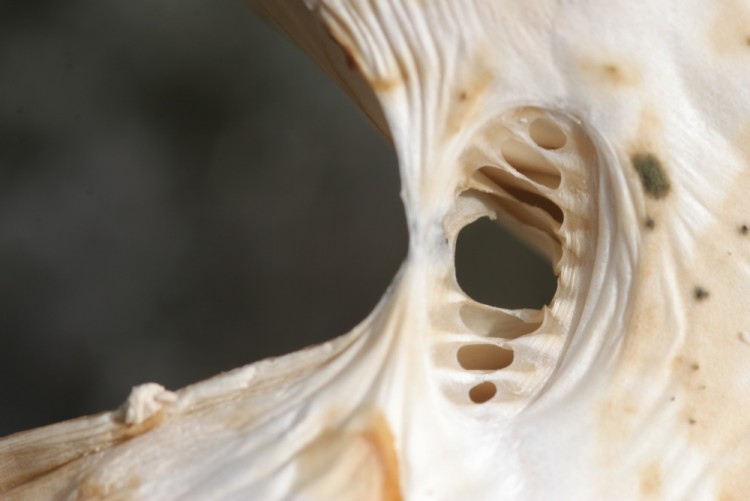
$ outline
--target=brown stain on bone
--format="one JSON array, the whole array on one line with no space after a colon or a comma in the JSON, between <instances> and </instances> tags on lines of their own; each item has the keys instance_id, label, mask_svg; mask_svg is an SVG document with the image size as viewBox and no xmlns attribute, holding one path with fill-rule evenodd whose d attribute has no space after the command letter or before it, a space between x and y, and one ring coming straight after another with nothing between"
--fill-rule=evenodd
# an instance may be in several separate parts
<instances>
[{"instance_id":1,"label":"brown stain on bone","mask_svg":"<svg viewBox=\"0 0 750 501\"><path fill-rule=\"evenodd\" d=\"M162 424L169 417L163 408L138 425L128 426L122 423L123 416L120 411L112 413L112 422L105 425L91 423L92 430L83 435L76 433L71 433L64 442L56 442L53 438L59 435L71 422L57 424L23 433L29 435L45 430L49 437L45 440L30 440L7 458L10 464L14 465L17 473L9 475L7 471L0 471L4 476L0 481L0 493L15 489L22 489L31 485L43 485L47 482L58 483L60 478L78 476L82 463L88 458L100 451L114 448L138 436L145 434ZM75 421L93 420L100 417L104 414L81 418Z\"/></svg>"},{"instance_id":2,"label":"brown stain on bone","mask_svg":"<svg viewBox=\"0 0 750 501\"><path fill-rule=\"evenodd\" d=\"M384 415L377 411L361 411L339 428L330 427L324 430L296 456L297 475L294 490L315 499L380 499L384 501L402 501L399 471L399 463L394 438L389 425Z\"/></svg>"},{"instance_id":3,"label":"brown stain on bone","mask_svg":"<svg viewBox=\"0 0 750 501\"><path fill-rule=\"evenodd\" d=\"M750 180L750 122L733 124L737 132L727 134L732 140L733 159L741 168L725 198L710 208L718 222L696 236L695 256L675 270L664 270L656 265L663 249L653 246L648 248L652 254L644 253L632 294L633 310L618 369L604 406L615 410L601 411L602 458L609 460L607 467L617 468L620 452L631 450L643 438L637 425L622 412L619 403L642 388L661 386L643 410L643 416L662 416L666 443L685 452L670 459L660 458L662 490L670 489L690 461L704 462L701 478L716 484L716 498L746 499L750 488L747 481L750 468L748 386L744 384L747 364L747 350L737 333L747 329L747 307L746 282L730 280L735 270L732 259L725 266L717 257L730 249L735 256L748 254L747 240L742 235L741 225L747 223L748 199L744 187ZM633 151L651 151L666 161L658 117L644 113L638 131L622 158L626 163ZM685 326L681 331L675 328L674 311L665 300L670 292L676 293L684 308L682 320ZM646 200L646 213L659 218L657 228L669 225L669 219L663 210L665 205ZM696 300L694 286L709 286L710 296L699 304ZM680 290L669 287L666 280L673 271L679 279ZM638 466L637 472L655 458L651 457ZM637 482L647 485L645 473ZM644 241L644 246L652 245L654 238ZM633 185L637 187L637 177L632 176ZM696 282L689 279L695 272Z\"/></svg>"},{"instance_id":4,"label":"brown stain on bone","mask_svg":"<svg viewBox=\"0 0 750 501\"><path fill-rule=\"evenodd\" d=\"M480 63L476 63L471 69L467 70L461 84L452 90L449 98L450 102L447 107L448 110L443 131L443 138L449 138L459 133L472 120L479 108L483 99L491 87L494 80L494 74Z\"/></svg>"},{"instance_id":5,"label":"brown stain on bone","mask_svg":"<svg viewBox=\"0 0 750 501\"><path fill-rule=\"evenodd\" d=\"M399 478L398 459L394 445L394 438L387 421L382 414L376 414L373 420L372 426L364 431L362 435L375 455L383 473L383 500L393 501L397 501L401 499Z\"/></svg>"},{"instance_id":6,"label":"brown stain on bone","mask_svg":"<svg viewBox=\"0 0 750 501\"><path fill-rule=\"evenodd\" d=\"M104 500L123 501L137 498L133 495L141 484L140 478L135 474L119 479L115 482L103 481L99 478L101 473L107 472L95 470L91 474L83 478L76 489L74 499L81 500ZM167 419L167 413L162 409L151 416L140 424L131 426L123 425L116 428L111 434L111 440L117 445L128 441L138 436L143 435L161 425Z\"/></svg>"},{"instance_id":7,"label":"brown stain on bone","mask_svg":"<svg viewBox=\"0 0 750 501\"><path fill-rule=\"evenodd\" d=\"M601 74L605 80L614 85L621 86L628 86L637 84L639 80L638 74L634 69L624 66L610 63L608 64L603 64L600 69Z\"/></svg>"},{"instance_id":8,"label":"brown stain on bone","mask_svg":"<svg viewBox=\"0 0 750 501\"><path fill-rule=\"evenodd\" d=\"M720 501L743 501L747 500L750 489L750 463L750 459L737 451L728 451L729 457L725 465L723 465L722 471L718 478L716 499Z\"/></svg>"},{"instance_id":9,"label":"brown stain on bone","mask_svg":"<svg viewBox=\"0 0 750 501\"><path fill-rule=\"evenodd\" d=\"M662 484L660 467L658 463L650 463L640 471L639 478L639 490L642 497L659 499L661 496Z\"/></svg>"},{"instance_id":10,"label":"brown stain on bone","mask_svg":"<svg viewBox=\"0 0 750 501\"><path fill-rule=\"evenodd\" d=\"M637 401L637 397L631 393L626 393L614 398L609 398L603 402L599 410L598 420L600 424L599 432L602 443L608 443L612 441L613 437L621 437L626 436L632 432L635 425L634 420L638 412Z\"/></svg>"},{"instance_id":11,"label":"brown stain on bone","mask_svg":"<svg viewBox=\"0 0 750 501\"><path fill-rule=\"evenodd\" d=\"M744 123L732 141L732 146L734 150L740 158L740 161L744 163L746 169L750 170L750 121ZM747 224L742 224L741 229L743 234L748 234Z\"/></svg>"},{"instance_id":12,"label":"brown stain on bone","mask_svg":"<svg viewBox=\"0 0 750 501\"><path fill-rule=\"evenodd\" d=\"M580 59L578 64L588 78L596 83L602 84L609 87L630 87L638 85L641 80L641 76L634 64L618 58L598 56L600 57L589 57Z\"/></svg>"},{"instance_id":13,"label":"brown stain on bone","mask_svg":"<svg viewBox=\"0 0 750 501\"><path fill-rule=\"evenodd\" d=\"M750 55L750 9L745 2L734 0L728 0L720 3L711 19L708 31L708 39L713 50L721 55Z\"/></svg>"},{"instance_id":14,"label":"brown stain on bone","mask_svg":"<svg viewBox=\"0 0 750 501\"><path fill-rule=\"evenodd\" d=\"M391 75L386 77L374 75L365 63L360 52L356 48L354 43L342 32L333 25L325 24L323 26L329 38L335 45L339 47L343 55L346 67L351 71L359 73L367 82L376 93L384 93L404 85L409 80L409 75L402 66Z\"/></svg>"},{"instance_id":15,"label":"brown stain on bone","mask_svg":"<svg viewBox=\"0 0 750 501\"><path fill-rule=\"evenodd\" d=\"M124 501L138 499L133 493L141 486L141 480L137 475L133 474L115 483L104 483L92 475L84 478L76 490L74 499L81 501Z\"/></svg>"}]
</instances>

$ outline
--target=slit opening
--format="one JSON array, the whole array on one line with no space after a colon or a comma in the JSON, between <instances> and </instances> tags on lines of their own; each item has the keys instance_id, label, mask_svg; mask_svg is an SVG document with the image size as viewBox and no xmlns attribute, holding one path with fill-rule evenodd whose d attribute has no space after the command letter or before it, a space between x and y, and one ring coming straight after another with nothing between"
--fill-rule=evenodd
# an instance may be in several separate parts
<instances>
[{"instance_id":1,"label":"slit opening","mask_svg":"<svg viewBox=\"0 0 750 501\"><path fill-rule=\"evenodd\" d=\"M503 157L510 166L529 179L539 184L551 189L557 189L561 183L561 174L557 167L553 164L538 151L529 145L516 139L508 139L502 143L500 150Z\"/></svg>"}]
</instances>

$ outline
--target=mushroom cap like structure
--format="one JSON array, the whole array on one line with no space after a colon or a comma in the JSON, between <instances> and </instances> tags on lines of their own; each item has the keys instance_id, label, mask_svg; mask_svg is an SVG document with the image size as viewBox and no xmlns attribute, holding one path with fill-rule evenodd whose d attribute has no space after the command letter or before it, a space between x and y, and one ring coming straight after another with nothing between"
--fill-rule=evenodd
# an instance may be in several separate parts
<instances>
[{"instance_id":1,"label":"mushroom cap like structure","mask_svg":"<svg viewBox=\"0 0 750 501\"><path fill-rule=\"evenodd\" d=\"M258 362L172 393L154 384L137 387L122 409L13 435L0 441L0 491L4 499L392 499L544 500L549 499L746 499L750 486L750 230L750 2L743 0L626 1L554 0L252 0L252 4L281 27L336 78L393 144L398 154L410 239L408 257L378 306L356 329L338 339L280 358ZM555 298L542 310L493 308L468 298L455 280L454 253L458 231L484 216L495 219L550 259L559 280Z\"/></svg>"}]
</instances>

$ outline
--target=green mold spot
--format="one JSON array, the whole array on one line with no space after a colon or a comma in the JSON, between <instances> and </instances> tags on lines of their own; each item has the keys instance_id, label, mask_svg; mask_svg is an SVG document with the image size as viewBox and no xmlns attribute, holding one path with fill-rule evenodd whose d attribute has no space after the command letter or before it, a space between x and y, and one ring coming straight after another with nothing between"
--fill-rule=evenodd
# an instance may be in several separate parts
<instances>
[{"instance_id":1,"label":"green mold spot","mask_svg":"<svg viewBox=\"0 0 750 501\"><path fill-rule=\"evenodd\" d=\"M662 198L669 192L670 185L660 161L653 154L648 153L644 154L636 154L631 157L632 163L639 175L646 194L654 198Z\"/></svg>"}]
</instances>

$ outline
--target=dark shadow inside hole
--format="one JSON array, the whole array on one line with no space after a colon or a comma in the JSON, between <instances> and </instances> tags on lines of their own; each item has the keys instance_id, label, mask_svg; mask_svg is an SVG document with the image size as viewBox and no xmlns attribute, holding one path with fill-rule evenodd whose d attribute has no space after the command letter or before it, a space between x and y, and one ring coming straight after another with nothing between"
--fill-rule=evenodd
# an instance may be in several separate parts
<instances>
[{"instance_id":1,"label":"dark shadow inside hole","mask_svg":"<svg viewBox=\"0 0 750 501\"><path fill-rule=\"evenodd\" d=\"M564 214L561 208L556 204L547 198L529 191L506 185L501 185L507 192L518 200L533 207L538 207L545 211L556 221L561 224L564 222Z\"/></svg>"},{"instance_id":2,"label":"dark shadow inside hole","mask_svg":"<svg viewBox=\"0 0 750 501\"><path fill-rule=\"evenodd\" d=\"M456 275L459 285L465 293L478 302L492 306L512 309L525 308L540 308L550 303L556 291L557 279L553 272L551 264L499 225L485 217L478 220L462 229L458 237L455 258Z\"/></svg>"},{"instance_id":3,"label":"dark shadow inside hole","mask_svg":"<svg viewBox=\"0 0 750 501\"><path fill-rule=\"evenodd\" d=\"M519 182L507 173L499 169L490 167L483 167L479 171L495 183L500 187L519 201L532 206L540 208L545 211L555 220L561 224L564 220L564 214L561 208L551 200L544 196L533 192L533 188L523 183L519 186Z\"/></svg>"}]
</instances>

